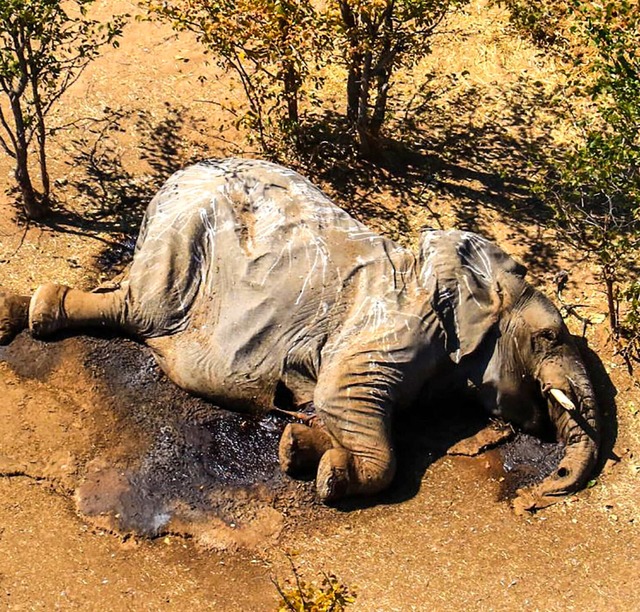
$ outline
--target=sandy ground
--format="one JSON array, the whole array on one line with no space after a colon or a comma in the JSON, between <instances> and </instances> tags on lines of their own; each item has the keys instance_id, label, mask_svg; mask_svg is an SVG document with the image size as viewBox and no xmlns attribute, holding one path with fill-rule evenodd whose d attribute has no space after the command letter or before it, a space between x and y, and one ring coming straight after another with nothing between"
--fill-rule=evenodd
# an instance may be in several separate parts
<instances>
[{"instance_id":1,"label":"sandy ground","mask_svg":"<svg viewBox=\"0 0 640 612\"><path fill-rule=\"evenodd\" d=\"M354 214L389 236L413 246L422 226L463 227L492 237L529 266L533 283L553 293L553 274L563 267L572 273L564 297L595 322L586 331L586 351L607 421L607 461L590 488L532 517L517 517L503 498L505 479L497 450L474 458L446 456L444 450L464 432L449 422L430 422L426 437L398 433L404 446L403 475L389 493L367 504L328 509L313 502L312 483L291 481L274 470L278 422L254 422L223 414L175 390L157 371L144 347L123 340L66 338L46 345L23 335L0 353L0 598L7 609L168 609L275 610L278 597L272 580L293 579L288 553L305 579L321 581L323 572L332 572L357 591L356 610L634 610L640 588L639 482L640 474L640 391L613 348L606 328L603 294L587 261L557 241L527 193L532 151L571 136L556 119L551 96L558 86L553 62L511 35L500 12L472 2L466 15L451 21L428 59L399 80L398 91L418 85L422 94L397 98L395 131L411 144L411 152L393 143L388 164L375 168L343 156L339 141L323 145L313 164L297 164ZM89 288L109 277L128 249L146 199L163 179L190 159L254 152L223 107L242 103L231 76L208 64L194 40L157 24L134 22L128 27L120 49L110 50L87 70L56 108L55 125L75 124L51 137L51 172L62 209L50 225L26 227L15 219L12 195L0 193L0 287L26 294L48 280ZM1 183L9 187L10 159L0 158ZM339 72L329 71L327 87L338 88ZM131 12L134 6L124 1L108 3ZM160 516L168 506L175 511L169 523ZM580 336L581 324L570 318L570 329Z\"/></svg>"}]
</instances>

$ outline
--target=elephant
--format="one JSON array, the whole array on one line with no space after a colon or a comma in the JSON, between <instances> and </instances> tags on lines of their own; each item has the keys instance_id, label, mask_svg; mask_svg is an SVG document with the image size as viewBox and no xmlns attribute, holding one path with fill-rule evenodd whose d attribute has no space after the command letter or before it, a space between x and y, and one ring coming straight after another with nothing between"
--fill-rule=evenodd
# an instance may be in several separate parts
<instances>
[{"instance_id":1,"label":"elephant","mask_svg":"<svg viewBox=\"0 0 640 612\"><path fill-rule=\"evenodd\" d=\"M40 285L31 298L4 293L0 297L0 342L7 343L23 328L42 339L64 330L104 327L138 338L146 344L167 376L183 389L234 411L289 411L300 418L286 424L279 446L280 466L291 475L315 470L317 498L329 504L348 496L368 496L386 489L394 478L396 463L391 424L399 411L424 409L416 399L445 404L470 393L487 412L534 433L549 420L566 449L557 469L538 484L519 491L514 504L533 512L584 486L597 462L600 436L598 406L588 372L556 306L525 280L526 269L493 243L475 233L453 230L427 230L422 234L418 255L365 227L295 171L262 160L224 159L199 162L173 174L151 201L145 215L128 272L120 284L90 292L54 284ZM308 419L299 411L312 406L315 411Z\"/></svg>"}]
</instances>

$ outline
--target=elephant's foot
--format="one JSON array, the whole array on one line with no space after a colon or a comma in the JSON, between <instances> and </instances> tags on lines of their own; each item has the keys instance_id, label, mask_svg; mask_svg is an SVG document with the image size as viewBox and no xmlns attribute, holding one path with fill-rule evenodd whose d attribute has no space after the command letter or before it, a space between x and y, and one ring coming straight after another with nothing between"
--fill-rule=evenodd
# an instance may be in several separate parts
<instances>
[{"instance_id":1,"label":"elephant's foot","mask_svg":"<svg viewBox=\"0 0 640 612\"><path fill-rule=\"evenodd\" d=\"M333 448L324 453L319 464L316 480L316 489L318 498L324 503L332 503L346 496L350 493L350 486L352 481L351 470L351 453L343 448Z\"/></svg>"},{"instance_id":2,"label":"elephant's foot","mask_svg":"<svg viewBox=\"0 0 640 612\"><path fill-rule=\"evenodd\" d=\"M286 473L293 476L309 473L316 469L324 453L332 448L332 442L328 434L318 427L311 427L297 423L290 423L286 427L281 437L279 445L279 459L282 470Z\"/></svg>"},{"instance_id":3,"label":"elephant's foot","mask_svg":"<svg viewBox=\"0 0 640 612\"><path fill-rule=\"evenodd\" d=\"M332 503L346 496L359 495L373 495L387 488L392 481L395 474L396 463L393 451L389 448L374 457L369 448L366 454L345 449L341 447L335 447L324 453L319 464L316 481L316 490L318 498L325 503Z\"/></svg>"},{"instance_id":4,"label":"elephant's foot","mask_svg":"<svg viewBox=\"0 0 640 612\"><path fill-rule=\"evenodd\" d=\"M17 334L28 326L28 313L30 298L26 297L7 294L0 291L0 345L5 345L10 343Z\"/></svg>"},{"instance_id":5,"label":"elephant's foot","mask_svg":"<svg viewBox=\"0 0 640 612\"><path fill-rule=\"evenodd\" d=\"M44 337L54 333L65 327L66 315L64 309L64 298L70 287L52 284L45 284L38 288L31 299L28 314L28 325L35 337Z\"/></svg>"}]
</instances>

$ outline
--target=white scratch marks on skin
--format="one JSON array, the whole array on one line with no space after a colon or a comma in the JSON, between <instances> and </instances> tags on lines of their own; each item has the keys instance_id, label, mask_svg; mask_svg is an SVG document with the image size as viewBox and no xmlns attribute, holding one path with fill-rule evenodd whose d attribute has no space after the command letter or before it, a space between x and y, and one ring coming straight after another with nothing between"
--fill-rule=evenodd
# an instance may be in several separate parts
<instances>
[{"instance_id":1,"label":"white scratch marks on skin","mask_svg":"<svg viewBox=\"0 0 640 612\"><path fill-rule=\"evenodd\" d=\"M358 321L358 327L366 331L368 335L378 343L377 351L383 353L386 360L392 363L396 362L393 348L398 346L399 340L398 331L411 329L411 318L420 321L420 316L398 310L396 302L391 302L383 297L366 296L360 303L351 320Z\"/></svg>"},{"instance_id":2,"label":"white scratch marks on skin","mask_svg":"<svg viewBox=\"0 0 640 612\"><path fill-rule=\"evenodd\" d=\"M476 297L476 291L470 286L469 279L468 275L463 274L461 275L457 275L458 281L458 288L459 292L458 301L458 305L462 305L462 298L460 290L460 279L464 282L468 293L471 297L478 308L482 309L482 305Z\"/></svg>"},{"instance_id":3,"label":"white scratch marks on skin","mask_svg":"<svg viewBox=\"0 0 640 612\"><path fill-rule=\"evenodd\" d=\"M275 269L278 267L280 262L287 252L289 259L288 270L290 274L292 270L292 261L293 257L292 252L292 248L293 248L291 240L287 240L272 264L266 272L260 283L260 287L264 287L267 282Z\"/></svg>"},{"instance_id":4,"label":"white scratch marks on skin","mask_svg":"<svg viewBox=\"0 0 640 612\"><path fill-rule=\"evenodd\" d=\"M285 225L287 221L284 211L272 199L256 195L251 198L254 212L255 228L255 237L256 242L269 238L273 235ZM254 193L258 190L254 188Z\"/></svg>"},{"instance_id":5,"label":"white scratch marks on skin","mask_svg":"<svg viewBox=\"0 0 640 612\"><path fill-rule=\"evenodd\" d=\"M460 247L464 244L468 245L471 257L465 260L463 266L471 270L474 275L483 279L488 285L493 279L493 273L491 263L486 250L479 245L485 246L486 242L477 236L465 233L461 242ZM473 264L477 261L477 265Z\"/></svg>"},{"instance_id":6,"label":"white scratch marks on skin","mask_svg":"<svg viewBox=\"0 0 640 612\"><path fill-rule=\"evenodd\" d=\"M318 267L321 266L321 280L323 288L326 282L326 273L329 260L329 255L327 246L324 237L310 234L310 238L312 239L312 243L315 248L315 254L313 262L304 280L300 293L294 304L299 305L304 295L306 289L312 280ZM306 253L307 258L309 261L309 251L307 248Z\"/></svg>"},{"instance_id":7,"label":"white scratch marks on skin","mask_svg":"<svg viewBox=\"0 0 640 612\"><path fill-rule=\"evenodd\" d=\"M349 240L356 242L361 241L370 241L377 238L369 229L364 226L359 226L351 227L347 228L347 233Z\"/></svg>"},{"instance_id":8,"label":"white scratch marks on skin","mask_svg":"<svg viewBox=\"0 0 640 612\"><path fill-rule=\"evenodd\" d=\"M210 215L206 208L201 208L199 212L201 221L205 230L204 239L208 245L205 249L205 253L210 261L214 261L215 255L215 250L217 227L217 218L215 206L211 206ZM200 268L203 272L202 281L206 287L211 288L212 284L212 266L208 265L200 260L198 261ZM213 223L211 219L213 217Z\"/></svg>"},{"instance_id":9,"label":"white scratch marks on skin","mask_svg":"<svg viewBox=\"0 0 640 612\"><path fill-rule=\"evenodd\" d=\"M518 339L515 335L513 338L513 340L515 348L515 355L516 353L519 359L519 363L524 363L525 361L519 344Z\"/></svg>"}]
</instances>

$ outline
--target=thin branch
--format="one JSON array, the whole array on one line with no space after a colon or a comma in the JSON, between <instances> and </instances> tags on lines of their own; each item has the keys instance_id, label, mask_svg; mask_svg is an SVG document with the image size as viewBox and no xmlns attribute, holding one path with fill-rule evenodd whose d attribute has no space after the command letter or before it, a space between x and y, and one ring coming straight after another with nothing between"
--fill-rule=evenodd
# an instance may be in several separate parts
<instances>
[{"instance_id":1,"label":"thin branch","mask_svg":"<svg viewBox=\"0 0 640 612\"><path fill-rule=\"evenodd\" d=\"M291 566L294 576L296 583L297 588L301 599L306 608L307 601L304 596L303 590L300 581L300 577L297 569L290 554L286 551L286 556Z\"/></svg>"},{"instance_id":2,"label":"thin branch","mask_svg":"<svg viewBox=\"0 0 640 612\"><path fill-rule=\"evenodd\" d=\"M293 612L297 612L296 608L291 603L279 584L277 580L272 577L270 577L271 582L273 583L279 594L282 598L287 608Z\"/></svg>"},{"instance_id":3,"label":"thin branch","mask_svg":"<svg viewBox=\"0 0 640 612\"><path fill-rule=\"evenodd\" d=\"M11 129L7 121L1 108L0 109L0 122L5 129L13 145L14 149L13 151L10 149L4 138L0 135L0 142L5 150L9 155L11 157L15 159L16 155L17 143L16 138Z\"/></svg>"}]
</instances>

